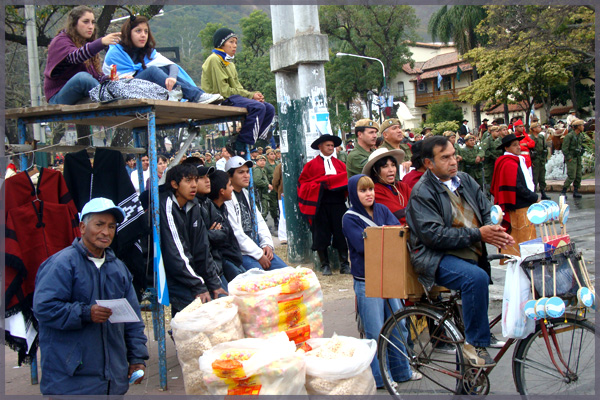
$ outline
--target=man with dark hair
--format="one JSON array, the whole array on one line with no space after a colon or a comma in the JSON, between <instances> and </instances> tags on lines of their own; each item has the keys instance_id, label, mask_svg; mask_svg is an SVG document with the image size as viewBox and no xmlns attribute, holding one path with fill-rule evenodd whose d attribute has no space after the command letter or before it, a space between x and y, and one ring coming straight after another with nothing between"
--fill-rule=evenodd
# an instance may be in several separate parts
<instances>
[{"instance_id":1,"label":"man with dark hair","mask_svg":"<svg viewBox=\"0 0 600 400\"><path fill-rule=\"evenodd\" d=\"M203 220L198 202L196 198L198 173L196 166L189 164L179 164L168 170L165 183L169 189L160 194L161 244L165 269L173 316L192 302L196 298L200 298L203 303L210 301L212 296L216 297L220 294L227 294L221 287L221 282L211 255L207 229Z\"/></svg>"},{"instance_id":2,"label":"man with dark hair","mask_svg":"<svg viewBox=\"0 0 600 400\"><path fill-rule=\"evenodd\" d=\"M233 188L233 195L231 200L225 202L228 212L229 222L233 229L243 256L243 265L246 270L257 268L268 270L283 268L288 266L273 252L274 247L272 238L268 227L261 214L253 212L249 197L248 188L250 181L250 175L249 170L252 166L252 161L247 161L239 156L233 156L227 163L225 167L230 177Z\"/></svg>"},{"instance_id":3,"label":"man with dark hair","mask_svg":"<svg viewBox=\"0 0 600 400\"><path fill-rule=\"evenodd\" d=\"M136 160L134 155L132 154L127 154L125 161L127 173L130 177L131 175L131 173L135 170L136 164Z\"/></svg>"},{"instance_id":4,"label":"man with dark hair","mask_svg":"<svg viewBox=\"0 0 600 400\"><path fill-rule=\"evenodd\" d=\"M426 169L422 161L422 157L421 153L423 144L426 141L430 139L429 137L417 142L412 146L412 156L411 161L413 169L401 179L406 184L412 189L416 183L420 180L421 176L425 173Z\"/></svg>"},{"instance_id":5,"label":"man with dark hair","mask_svg":"<svg viewBox=\"0 0 600 400\"><path fill-rule=\"evenodd\" d=\"M476 368L496 365L485 348L492 344L488 318L490 271L485 242L502 249L515 243L502 227L491 224L490 213L491 205L473 178L462 172L458 172L454 148L445 136L435 136L423 142L422 159L427 170L412 190L407 209L407 220L411 233L409 240L411 261L420 281L429 292L435 284L451 289L461 291L465 331L464 356Z\"/></svg>"},{"instance_id":6,"label":"man with dark hair","mask_svg":"<svg viewBox=\"0 0 600 400\"><path fill-rule=\"evenodd\" d=\"M374 149L376 143L379 126L376 122L369 119L360 119L355 126L355 132L357 136L357 142L355 147L349 154L346 162L348 178L361 173L363 168L367 161L369 156Z\"/></svg>"},{"instance_id":7,"label":"man with dark hair","mask_svg":"<svg viewBox=\"0 0 600 400\"><path fill-rule=\"evenodd\" d=\"M143 176L142 185L149 179L150 175L149 164L150 166L149 158L147 154L143 154L141 157L142 169ZM140 186L140 182L138 176L138 170L134 169L130 174L130 178L135 189L139 196L141 190Z\"/></svg>"},{"instance_id":8,"label":"man with dark hair","mask_svg":"<svg viewBox=\"0 0 600 400\"><path fill-rule=\"evenodd\" d=\"M217 170L220 170L225 171L225 165L227 161L228 160L235 155L235 153L233 149L229 146L226 146L222 148L221 153L221 157L218 161L217 160L215 165Z\"/></svg>"}]
</instances>

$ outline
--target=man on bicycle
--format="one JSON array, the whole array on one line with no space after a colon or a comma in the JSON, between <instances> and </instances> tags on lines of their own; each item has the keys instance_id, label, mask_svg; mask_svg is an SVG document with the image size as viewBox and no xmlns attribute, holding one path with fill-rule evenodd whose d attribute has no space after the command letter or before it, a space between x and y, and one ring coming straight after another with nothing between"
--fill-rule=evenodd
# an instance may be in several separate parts
<instances>
[{"instance_id":1,"label":"man on bicycle","mask_svg":"<svg viewBox=\"0 0 600 400\"><path fill-rule=\"evenodd\" d=\"M485 348L491 345L488 317L490 271L485 242L500 248L515 244L513 239L500 225L491 225L490 214L491 205L475 180L466 173L458 172L454 146L450 145L447 136L434 136L423 141L421 157L427 170L413 189L407 207L407 220L411 233L409 244L411 261L419 280L428 291L436 284L450 289L461 290L465 331L464 356L475 367L488 367L496 364Z\"/></svg>"}]
</instances>

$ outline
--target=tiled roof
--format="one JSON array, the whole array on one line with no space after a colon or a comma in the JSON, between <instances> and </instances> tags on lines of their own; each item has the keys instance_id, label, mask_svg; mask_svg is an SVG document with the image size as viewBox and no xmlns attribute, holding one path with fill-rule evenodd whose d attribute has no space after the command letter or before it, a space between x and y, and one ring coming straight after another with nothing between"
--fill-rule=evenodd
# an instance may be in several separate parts
<instances>
[{"instance_id":1,"label":"tiled roof","mask_svg":"<svg viewBox=\"0 0 600 400\"><path fill-rule=\"evenodd\" d=\"M415 62L413 68L411 68L409 63L403 64L402 69L405 73L410 74L418 74L422 72L421 66L425 63L423 62Z\"/></svg>"},{"instance_id":2,"label":"tiled roof","mask_svg":"<svg viewBox=\"0 0 600 400\"><path fill-rule=\"evenodd\" d=\"M420 79L429 79L437 77L439 71L441 76L449 75L453 75L457 73L457 66L458 64L463 72L472 70L472 66L468 63L460 60L457 51L449 53L438 55L424 62L415 63L412 69L409 64L403 65L402 70L406 73L412 75L420 75ZM409 81L417 81L416 76Z\"/></svg>"},{"instance_id":3,"label":"tiled roof","mask_svg":"<svg viewBox=\"0 0 600 400\"><path fill-rule=\"evenodd\" d=\"M526 111L527 107L524 101L521 102L517 104L509 104L508 107L508 111L511 112L522 111ZM485 112L488 114L500 114L504 113L504 106L505 105L502 104L494 106L493 107ZM539 103L535 103L534 105L535 109L543 108L543 104Z\"/></svg>"},{"instance_id":4,"label":"tiled roof","mask_svg":"<svg viewBox=\"0 0 600 400\"><path fill-rule=\"evenodd\" d=\"M420 77L422 80L429 79L437 77L438 71L442 76L449 75L453 75L457 73L457 65L428 71L421 74ZM459 65L463 73L464 72L472 70L472 66L468 63L461 63ZM411 81L416 81L417 79L416 77L411 79Z\"/></svg>"},{"instance_id":5,"label":"tiled roof","mask_svg":"<svg viewBox=\"0 0 600 400\"><path fill-rule=\"evenodd\" d=\"M558 107L552 108L550 114L553 115L563 115L568 114L569 110L573 108L572 106L565 106L561 107Z\"/></svg>"},{"instance_id":6,"label":"tiled roof","mask_svg":"<svg viewBox=\"0 0 600 400\"><path fill-rule=\"evenodd\" d=\"M441 54L433 57L425 62L422 68L423 72L424 71L432 69L437 69L441 67L458 63L462 60L460 60L457 52L451 52L449 53Z\"/></svg>"}]
</instances>

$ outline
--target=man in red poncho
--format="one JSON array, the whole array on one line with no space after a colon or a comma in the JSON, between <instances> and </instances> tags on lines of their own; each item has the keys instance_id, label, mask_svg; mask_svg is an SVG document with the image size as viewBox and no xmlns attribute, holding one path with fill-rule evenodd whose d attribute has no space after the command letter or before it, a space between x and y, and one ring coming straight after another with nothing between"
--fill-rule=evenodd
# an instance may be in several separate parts
<instances>
[{"instance_id":1,"label":"man in red poncho","mask_svg":"<svg viewBox=\"0 0 600 400\"><path fill-rule=\"evenodd\" d=\"M527 211L530 205L538 201L538 197L534 191L534 184L526 166L525 160L521 153L521 137L516 137L513 133L502 138L501 145L497 147L505 152L496 161L490 190L494 198L494 202L501 207L505 214L502 223L506 230L515 240L515 244L502 250L504 254L520 255L519 243L536 238L535 226L527 219Z\"/></svg>"},{"instance_id":2,"label":"man in red poncho","mask_svg":"<svg viewBox=\"0 0 600 400\"><path fill-rule=\"evenodd\" d=\"M348 250L346 241L342 231L342 218L347 209L345 203L347 195L347 176L346 165L334 156L335 147L341 145L341 138L332 135L326 134L320 136L311 144L311 148L320 150L320 154L305 165L298 181L298 195L300 212L307 217L311 226L312 238L312 250L317 251L321 264L322 275L332 275L328 254L328 248L330 244L338 251L341 265L340 274L351 274L348 259Z\"/></svg>"}]
</instances>

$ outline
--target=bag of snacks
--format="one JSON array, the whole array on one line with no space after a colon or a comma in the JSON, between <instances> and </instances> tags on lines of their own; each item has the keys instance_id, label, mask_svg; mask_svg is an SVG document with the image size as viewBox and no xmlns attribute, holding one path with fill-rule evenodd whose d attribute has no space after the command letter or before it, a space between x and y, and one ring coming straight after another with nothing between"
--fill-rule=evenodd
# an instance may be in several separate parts
<instances>
[{"instance_id":1,"label":"bag of snacks","mask_svg":"<svg viewBox=\"0 0 600 400\"><path fill-rule=\"evenodd\" d=\"M322 307L323 297L319 281L311 269L299 267L289 267L278 270L268 271L253 269L238 276L228 284L229 294L234 296L246 338L259 338L268 336L278 332L286 332L289 338L297 344L302 343L311 338L319 338L323 336L323 326Z\"/></svg>"},{"instance_id":2,"label":"bag of snacks","mask_svg":"<svg viewBox=\"0 0 600 400\"><path fill-rule=\"evenodd\" d=\"M176 314L171 323L179 362L182 368L185 390L188 395L196 395L209 394L204 384L198 362L199 357L214 346L223 343L244 338L242 325L238 315L238 309L230 295L202 304L201 300L197 299L181 311Z\"/></svg>"},{"instance_id":3,"label":"bag of snacks","mask_svg":"<svg viewBox=\"0 0 600 400\"><path fill-rule=\"evenodd\" d=\"M305 384L305 367L304 358L301 352L297 353L295 344L289 340L285 333L279 333L267 339L249 338L218 345L207 351L200 357L199 362L205 384L211 395L306 395Z\"/></svg>"},{"instance_id":4,"label":"bag of snacks","mask_svg":"<svg viewBox=\"0 0 600 400\"><path fill-rule=\"evenodd\" d=\"M376 340L368 339L359 339L351 337L334 335L330 338L309 339L306 343L311 349L305 354L306 370L306 390L309 395L376 395L376 384L370 366L377 350Z\"/></svg>"}]
</instances>

